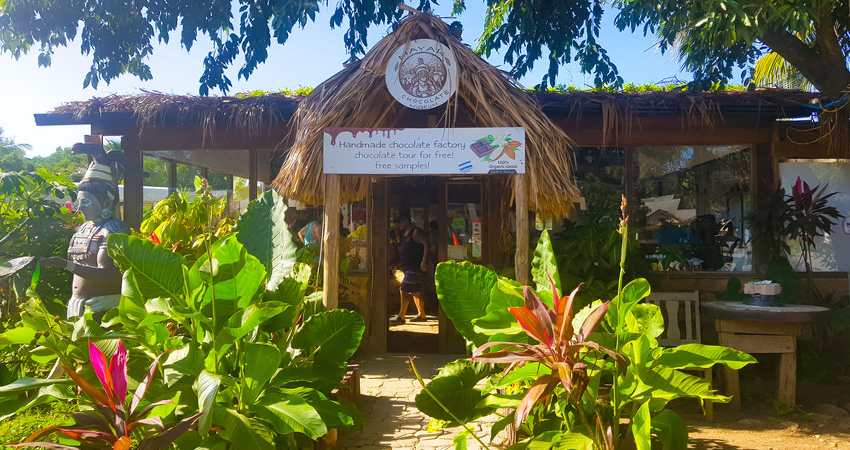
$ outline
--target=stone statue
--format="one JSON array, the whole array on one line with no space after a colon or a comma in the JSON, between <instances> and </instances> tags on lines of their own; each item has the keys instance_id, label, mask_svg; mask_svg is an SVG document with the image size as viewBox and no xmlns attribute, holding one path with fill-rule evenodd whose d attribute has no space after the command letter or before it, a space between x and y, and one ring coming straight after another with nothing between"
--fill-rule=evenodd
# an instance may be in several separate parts
<instances>
[{"instance_id":1,"label":"stone statue","mask_svg":"<svg viewBox=\"0 0 850 450\"><path fill-rule=\"evenodd\" d=\"M68 258L55 257L41 258L40 263L45 266L61 268L74 274L72 289L72 296L67 305L67 318L83 315L87 306L94 312L96 319L100 319L107 310L118 306L121 292L121 273L107 253L107 238L110 233L130 233L119 217L119 195L116 177L118 169L115 164L104 164L102 159L95 157L78 186L78 200L77 209L85 217L85 223L77 229L70 242L68 250ZM74 146L90 146L94 144L78 144Z\"/></svg>"}]
</instances>

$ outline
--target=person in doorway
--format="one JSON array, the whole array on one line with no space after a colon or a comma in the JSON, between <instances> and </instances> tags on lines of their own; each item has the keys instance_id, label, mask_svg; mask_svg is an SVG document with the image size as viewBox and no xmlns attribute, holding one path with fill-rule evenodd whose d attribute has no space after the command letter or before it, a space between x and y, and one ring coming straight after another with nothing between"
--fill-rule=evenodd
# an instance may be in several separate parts
<instances>
[{"instance_id":1,"label":"person in doorway","mask_svg":"<svg viewBox=\"0 0 850 450\"><path fill-rule=\"evenodd\" d=\"M321 240L322 236L322 223L321 219L319 220L315 220L310 222L306 225L298 232L298 236L305 245L309 245Z\"/></svg>"},{"instance_id":2,"label":"person in doorway","mask_svg":"<svg viewBox=\"0 0 850 450\"><path fill-rule=\"evenodd\" d=\"M424 231L414 225L408 216L401 215L394 220L399 229L399 236L398 247L400 267L404 274L400 289L400 307L398 315L390 317L390 324L404 324L406 312L412 298L419 314L411 321L418 322L427 320L425 312L421 289L422 274L428 271L428 238Z\"/></svg>"}]
</instances>

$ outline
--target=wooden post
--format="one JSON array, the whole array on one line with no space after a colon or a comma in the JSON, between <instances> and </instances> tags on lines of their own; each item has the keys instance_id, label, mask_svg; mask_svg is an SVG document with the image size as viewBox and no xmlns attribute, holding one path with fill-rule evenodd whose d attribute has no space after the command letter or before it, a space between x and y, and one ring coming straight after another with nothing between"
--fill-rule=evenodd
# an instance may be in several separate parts
<instances>
[{"instance_id":1,"label":"wooden post","mask_svg":"<svg viewBox=\"0 0 850 450\"><path fill-rule=\"evenodd\" d=\"M169 193L175 192L179 192L177 173L177 163L173 160L166 160L168 166L169 186Z\"/></svg>"},{"instance_id":2,"label":"wooden post","mask_svg":"<svg viewBox=\"0 0 850 450\"><path fill-rule=\"evenodd\" d=\"M143 216L143 195L144 183L142 171L143 171L143 156L139 144L138 139L124 136L122 139L121 146L125 156L124 189L124 198L123 219L126 225L131 228L139 229Z\"/></svg>"},{"instance_id":3,"label":"wooden post","mask_svg":"<svg viewBox=\"0 0 850 450\"><path fill-rule=\"evenodd\" d=\"M252 201L256 199L258 195L257 188L258 175L257 171L257 167L258 159L257 150L253 149L248 149L249 157L249 200Z\"/></svg>"},{"instance_id":4,"label":"wooden post","mask_svg":"<svg viewBox=\"0 0 850 450\"><path fill-rule=\"evenodd\" d=\"M339 250L340 208L340 174L325 174L325 180L324 199L323 242L324 300L323 300L326 310L338 309L339 277Z\"/></svg>"},{"instance_id":5,"label":"wooden post","mask_svg":"<svg viewBox=\"0 0 850 450\"><path fill-rule=\"evenodd\" d=\"M530 238L529 231L528 208L528 188L526 174L514 174L515 205L516 215L516 248L515 261L516 281L523 285L529 284L530 279L529 244Z\"/></svg>"},{"instance_id":6,"label":"wooden post","mask_svg":"<svg viewBox=\"0 0 850 450\"><path fill-rule=\"evenodd\" d=\"M371 203L367 202L368 225L367 230L369 234L370 258L370 278L371 288L369 293L370 303L366 342L368 351L383 353L387 352L388 314L387 309L389 278L388 261L389 222L387 200L387 178L381 178L371 184L370 191Z\"/></svg>"}]
</instances>

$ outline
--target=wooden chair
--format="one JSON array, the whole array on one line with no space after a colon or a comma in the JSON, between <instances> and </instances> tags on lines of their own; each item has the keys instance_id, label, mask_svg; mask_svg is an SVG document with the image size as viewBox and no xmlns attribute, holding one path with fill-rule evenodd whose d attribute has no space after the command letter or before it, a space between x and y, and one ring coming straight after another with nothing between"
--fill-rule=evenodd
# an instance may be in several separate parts
<instances>
[{"instance_id":1,"label":"wooden chair","mask_svg":"<svg viewBox=\"0 0 850 450\"><path fill-rule=\"evenodd\" d=\"M659 345L669 347L692 343L701 343L700 306L700 299L699 292L695 290L684 292L653 292L648 296L647 302L658 305L665 317L665 332L657 338ZM709 387L713 385L713 372L711 367L705 368L687 369L701 372L701 376L709 382ZM712 401L706 401L704 407L704 414L707 421L713 422L713 405ZM680 320L682 312L684 312L684 320Z\"/></svg>"}]
</instances>

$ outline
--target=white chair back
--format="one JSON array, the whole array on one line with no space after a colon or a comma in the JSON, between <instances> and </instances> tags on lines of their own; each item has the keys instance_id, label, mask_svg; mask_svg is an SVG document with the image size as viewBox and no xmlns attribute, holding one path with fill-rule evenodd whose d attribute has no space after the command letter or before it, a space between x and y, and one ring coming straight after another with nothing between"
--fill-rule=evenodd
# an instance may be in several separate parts
<instances>
[{"instance_id":1,"label":"white chair back","mask_svg":"<svg viewBox=\"0 0 850 450\"><path fill-rule=\"evenodd\" d=\"M690 343L701 343L699 292L695 290L684 292L653 292L648 296L647 301L657 305L665 316L665 333L658 337L659 346L675 346ZM680 320L682 312L685 320Z\"/></svg>"}]
</instances>

